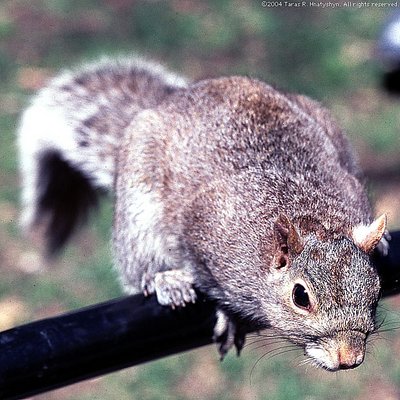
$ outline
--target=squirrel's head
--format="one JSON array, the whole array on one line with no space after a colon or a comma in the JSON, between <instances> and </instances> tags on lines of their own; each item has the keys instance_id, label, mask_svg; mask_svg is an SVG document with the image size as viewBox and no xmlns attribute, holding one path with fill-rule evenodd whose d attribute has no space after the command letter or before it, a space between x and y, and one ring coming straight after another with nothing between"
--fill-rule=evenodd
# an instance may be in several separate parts
<instances>
[{"instance_id":1,"label":"squirrel's head","mask_svg":"<svg viewBox=\"0 0 400 400\"><path fill-rule=\"evenodd\" d=\"M274 282L269 286L277 289L273 297L278 298L268 314L273 316L270 323L280 333L302 347L315 365L331 371L353 368L361 364L364 358L366 341L369 336L376 328L375 317L380 291L380 281L376 270L371 262L369 254L380 241L386 228L386 217L382 216L368 226L358 227L352 230L349 235L322 240L315 234L301 235L292 222L286 216L280 216L274 225L276 250L272 270L268 277Z\"/></svg>"}]
</instances>

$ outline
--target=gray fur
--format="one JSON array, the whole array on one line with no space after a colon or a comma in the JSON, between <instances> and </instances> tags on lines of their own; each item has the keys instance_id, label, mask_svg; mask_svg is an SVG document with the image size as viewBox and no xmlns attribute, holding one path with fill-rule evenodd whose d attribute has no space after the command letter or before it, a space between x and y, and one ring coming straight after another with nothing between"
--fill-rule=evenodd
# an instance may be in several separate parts
<instances>
[{"instance_id":1,"label":"gray fur","mask_svg":"<svg viewBox=\"0 0 400 400\"><path fill-rule=\"evenodd\" d=\"M303 347L318 365L330 370L357 366L362 361L367 336L375 329L375 312L380 288L378 276L367 255L352 240L353 229L360 225L368 226L372 221L371 208L360 178L360 172L347 139L326 110L317 103L303 96L284 94L257 80L241 77L218 78L191 84L170 85L168 91L162 78L155 78L155 91L140 89L132 95L126 95L119 82L130 82L131 87L141 88L141 82L148 78L145 71L138 75L125 76L126 69L116 66L104 79L109 80L108 91L91 83L103 80L95 67L81 79L71 78L69 89L54 85L49 88L57 106L73 124L75 139L84 156L81 163L58 146L61 156L96 185L98 171L93 170L94 164L102 172L101 155L114 159L115 212L113 236L115 254L122 282L128 292L156 292L162 304L182 305L185 301L194 301L192 284L216 300L227 314L238 316L260 327L272 327L281 335ZM292 301L293 285L299 281L306 285L314 303L312 312L298 310ZM79 87L89 90L90 97L85 100L93 110L90 125L87 116L81 117ZM84 158L91 158L97 162L86 168ZM299 245L294 247L289 235L294 235ZM109 137L113 137L112 146L104 145ZM103 98L107 98L106 107L99 106ZM60 104L68 93L67 105ZM279 218L289 224L280 226Z\"/></svg>"}]
</instances>

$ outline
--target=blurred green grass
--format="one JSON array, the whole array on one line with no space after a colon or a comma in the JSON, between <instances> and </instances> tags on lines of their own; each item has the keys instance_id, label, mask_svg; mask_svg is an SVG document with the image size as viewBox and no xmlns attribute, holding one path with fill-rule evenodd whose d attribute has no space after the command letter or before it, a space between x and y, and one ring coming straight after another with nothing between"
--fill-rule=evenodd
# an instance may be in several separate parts
<instances>
[{"instance_id":1,"label":"blurred green grass","mask_svg":"<svg viewBox=\"0 0 400 400\"><path fill-rule=\"evenodd\" d=\"M399 103L379 90L381 67L374 59L374 44L387 11L380 9L337 9L333 10L303 9L264 9L258 1L194 0L154 1L106 0L101 1L53 0L7 0L0 3L0 263L3 272L0 282L0 325L2 329L24 322L102 301L121 295L113 265L109 242L112 217L112 201L106 198L87 229L78 235L59 260L46 265L41 258L37 247L22 237L18 225L19 196L15 134L19 116L33 92L58 70L98 56L125 53L141 54L160 61L193 79L230 74L242 74L258 77L286 90L308 94L328 105L354 141L366 168L374 168L374 160L399 159ZM385 334L384 340L374 342L374 348L361 368L344 373L330 374L302 364L301 351L274 356L274 352L256 361L273 347L265 343L250 343L258 339L250 338L241 358L230 354L223 363L219 362L216 350L212 346L143 365L36 397L42 399L87 400L162 399L330 399L399 398L400 372L400 337L395 331ZM390 199L380 185L375 196L386 205ZM399 193L398 186L388 183L387 193ZM400 225L394 206L392 226ZM391 312L397 326L398 314ZM394 309L399 303L395 298L392 302Z\"/></svg>"}]
</instances>

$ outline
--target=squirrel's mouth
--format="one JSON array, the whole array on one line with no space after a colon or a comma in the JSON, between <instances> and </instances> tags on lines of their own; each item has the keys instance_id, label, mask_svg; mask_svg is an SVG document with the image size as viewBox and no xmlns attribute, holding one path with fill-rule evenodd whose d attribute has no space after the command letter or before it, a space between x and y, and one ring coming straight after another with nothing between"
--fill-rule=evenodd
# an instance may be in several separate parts
<instances>
[{"instance_id":1,"label":"squirrel's mouth","mask_svg":"<svg viewBox=\"0 0 400 400\"><path fill-rule=\"evenodd\" d=\"M365 354L365 348L366 336L364 333L357 331L340 331L337 335L330 337L326 337L320 338L317 342L307 343L305 347L305 355L310 357L312 364L319 368L322 368L329 371L335 371L356 368L363 362Z\"/></svg>"}]
</instances>

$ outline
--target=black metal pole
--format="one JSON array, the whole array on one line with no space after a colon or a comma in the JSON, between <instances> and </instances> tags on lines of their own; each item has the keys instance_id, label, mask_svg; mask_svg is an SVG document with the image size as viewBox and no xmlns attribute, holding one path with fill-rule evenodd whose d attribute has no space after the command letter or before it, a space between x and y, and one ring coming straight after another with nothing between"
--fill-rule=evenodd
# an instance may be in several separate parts
<instances>
[{"instance_id":1,"label":"black metal pole","mask_svg":"<svg viewBox=\"0 0 400 400\"><path fill-rule=\"evenodd\" d=\"M175 310L159 305L153 296L147 299L142 295L135 295L101 304L64 315L35 322L0 333L0 400L21 399L86 379L183 351L211 343L214 324L216 320L214 307L212 303L201 300L194 304Z\"/></svg>"},{"instance_id":2,"label":"black metal pole","mask_svg":"<svg viewBox=\"0 0 400 400\"><path fill-rule=\"evenodd\" d=\"M381 279L382 291L383 297L399 294L400 292L400 231L395 231L390 233L391 238L389 242L389 251L387 255L383 256L378 253L375 254L373 258Z\"/></svg>"},{"instance_id":3,"label":"black metal pole","mask_svg":"<svg viewBox=\"0 0 400 400\"><path fill-rule=\"evenodd\" d=\"M211 343L215 320L215 305L200 296L199 301L195 304L174 310L159 305L154 296L146 298L141 294L107 302L53 318L42 320L8 330L0 333L0 400L21 399L86 379ZM392 233L391 250L387 256L375 256L375 261L382 278L383 296L387 296L400 293L400 231Z\"/></svg>"}]
</instances>

